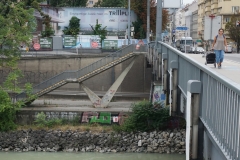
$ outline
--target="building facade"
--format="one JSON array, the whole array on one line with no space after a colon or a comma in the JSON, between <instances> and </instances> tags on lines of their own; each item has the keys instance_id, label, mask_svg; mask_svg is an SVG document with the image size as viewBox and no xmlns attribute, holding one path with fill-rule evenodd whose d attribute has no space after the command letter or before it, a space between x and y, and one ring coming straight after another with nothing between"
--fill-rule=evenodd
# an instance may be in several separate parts
<instances>
[{"instance_id":1,"label":"building facade","mask_svg":"<svg viewBox=\"0 0 240 160\"><path fill-rule=\"evenodd\" d=\"M194 0L191 4L187 4L181 8L175 11L174 14L174 22L173 26L178 27L186 27L189 29L186 31L180 31L176 30L175 33L175 38L176 40L181 38L182 37L186 36L187 37L192 37L195 42L197 40L196 36L197 32L197 19L198 14L196 14L198 9L198 4L197 0Z\"/></svg>"},{"instance_id":2,"label":"building facade","mask_svg":"<svg viewBox=\"0 0 240 160\"><path fill-rule=\"evenodd\" d=\"M204 20L206 16L208 16L206 17L212 16L213 18L219 16L221 17L221 21L220 23L221 28L225 29L225 25L230 21L231 17L234 13L238 13L240 9L240 0L198 0L198 36L199 38L204 37L204 30L208 29L210 28L206 28ZM231 41L229 36L227 32L225 32L226 37L228 41Z\"/></svg>"}]
</instances>

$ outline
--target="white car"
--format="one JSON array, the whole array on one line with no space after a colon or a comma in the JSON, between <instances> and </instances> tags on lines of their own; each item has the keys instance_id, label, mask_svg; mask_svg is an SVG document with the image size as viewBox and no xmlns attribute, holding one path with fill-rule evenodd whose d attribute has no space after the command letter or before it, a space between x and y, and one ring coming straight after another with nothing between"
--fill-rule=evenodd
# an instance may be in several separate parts
<instances>
[{"instance_id":1,"label":"white car","mask_svg":"<svg viewBox=\"0 0 240 160\"><path fill-rule=\"evenodd\" d=\"M204 54L205 50L201 47L196 47L196 53L199 54Z\"/></svg>"},{"instance_id":2,"label":"white car","mask_svg":"<svg viewBox=\"0 0 240 160\"><path fill-rule=\"evenodd\" d=\"M232 53L233 51L231 50L233 50L231 45L227 45L227 51L224 52L228 53Z\"/></svg>"}]
</instances>

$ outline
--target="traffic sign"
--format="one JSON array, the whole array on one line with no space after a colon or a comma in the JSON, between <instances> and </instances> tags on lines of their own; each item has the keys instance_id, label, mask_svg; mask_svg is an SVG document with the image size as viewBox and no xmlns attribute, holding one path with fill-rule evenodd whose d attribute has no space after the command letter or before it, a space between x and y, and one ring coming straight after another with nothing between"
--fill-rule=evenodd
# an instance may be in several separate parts
<instances>
[{"instance_id":1,"label":"traffic sign","mask_svg":"<svg viewBox=\"0 0 240 160\"><path fill-rule=\"evenodd\" d=\"M35 50L39 50L40 48L40 44L38 43L34 43L33 47L34 47Z\"/></svg>"},{"instance_id":2,"label":"traffic sign","mask_svg":"<svg viewBox=\"0 0 240 160\"><path fill-rule=\"evenodd\" d=\"M176 30L187 30L189 28L185 27L176 27Z\"/></svg>"}]
</instances>

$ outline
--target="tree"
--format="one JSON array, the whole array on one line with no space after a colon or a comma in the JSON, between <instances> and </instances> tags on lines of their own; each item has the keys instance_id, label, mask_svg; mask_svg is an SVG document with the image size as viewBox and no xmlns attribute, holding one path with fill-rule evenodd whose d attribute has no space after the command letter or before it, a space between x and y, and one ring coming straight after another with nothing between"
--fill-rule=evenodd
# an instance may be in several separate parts
<instances>
[{"instance_id":1,"label":"tree","mask_svg":"<svg viewBox=\"0 0 240 160\"><path fill-rule=\"evenodd\" d=\"M100 37L101 41L101 45L102 45L102 41L105 39L106 39L107 32L106 28L108 27L106 26L102 28L102 24L99 24L98 22L98 18L96 21L96 24L94 28L92 25L90 25L93 31L93 35L98 35Z\"/></svg>"},{"instance_id":2,"label":"tree","mask_svg":"<svg viewBox=\"0 0 240 160\"><path fill-rule=\"evenodd\" d=\"M125 1L127 0L99 0L98 2L94 4L94 7L124 7L125 5Z\"/></svg>"},{"instance_id":3,"label":"tree","mask_svg":"<svg viewBox=\"0 0 240 160\"><path fill-rule=\"evenodd\" d=\"M86 7L86 4L88 0L50 0L50 5L54 7L63 7L67 6L74 7Z\"/></svg>"},{"instance_id":4,"label":"tree","mask_svg":"<svg viewBox=\"0 0 240 160\"><path fill-rule=\"evenodd\" d=\"M80 19L76 18L78 17L73 16L69 21L69 27L65 27L65 30L64 28L63 32L65 35L70 35L77 36L79 34L80 28Z\"/></svg>"},{"instance_id":5,"label":"tree","mask_svg":"<svg viewBox=\"0 0 240 160\"><path fill-rule=\"evenodd\" d=\"M226 31L228 31L229 37L236 42L237 46L237 53L239 53L240 49L240 28L239 24L236 24L239 22L240 18L240 13L236 14L235 14L231 17L231 21L227 23L225 27Z\"/></svg>"},{"instance_id":6,"label":"tree","mask_svg":"<svg viewBox=\"0 0 240 160\"><path fill-rule=\"evenodd\" d=\"M147 25L147 0L131 0L131 10L133 10L136 14L138 18L139 18L137 23L134 23L135 34L134 38L140 38L140 35L144 35L144 37L146 37ZM152 32L155 33L156 31L156 14L157 16L156 5L155 0L151 0L150 5L151 6L150 11L150 30L154 31ZM167 10L163 9L162 12L162 30L164 30L167 28L168 20L169 22L168 12ZM140 31L142 32L141 26L143 28L144 34L138 32ZM127 4L126 5L127 7Z\"/></svg>"},{"instance_id":7,"label":"tree","mask_svg":"<svg viewBox=\"0 0 240 160\"><path fill-rule=\"evenodd\" d=\"M9 0L9 2L17 3L18 2L23 3L25 6L25 8L33 8L37 10L43 18L43 23L45 26L45 30L41 32L42 36L43 37L48 37L54 35L54 31L51 25L51 17L47 14L43 13L39 4L42 2L47 1L45 0Z\"/></svg>"},{"instance_id":8,"label":"tree","mask_svg":"<svg viewBox=\"0 0 240 160\"><path fill-rule=\"evenodd\" d=\"M21 73L17 67L17 63L20 58L19 46L23 43L27 44L31 42L30 40L32 35L31 33L35 30L36 26L36 21L33 15L34 9L27 7L25 2L13 2L10 0L1 0L0 3L0 46L0 69L10 70L10 73L5 80L3 84L0 85L0 131L5 131L13 129L15 127L15 123L14 123L16 111L24 104L20 101L14 103L12 100L10 95L8 91L15 93L21 92L18 86L18 78L21 77Z\"/></svg>"}]
</instances>

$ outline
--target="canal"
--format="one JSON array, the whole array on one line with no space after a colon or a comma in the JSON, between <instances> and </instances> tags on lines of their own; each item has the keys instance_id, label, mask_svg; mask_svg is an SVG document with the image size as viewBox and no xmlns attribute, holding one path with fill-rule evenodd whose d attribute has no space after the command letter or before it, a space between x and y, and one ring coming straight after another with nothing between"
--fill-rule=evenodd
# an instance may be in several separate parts
<instances>
[{"instance_id":1,"label":"canal","mask_svg":"<svg viewBox=\"0 0 240 160\"><path fill-rule=\"evenodd\" d=\"M148 153L88 153L71 153L59 152L55 153L45 152L25 152L21 153L15 152L0 152L0 159L3 160L185 160L185 153L184 155L176 154L168 154Z\"/></svg>"}]
</instances>

